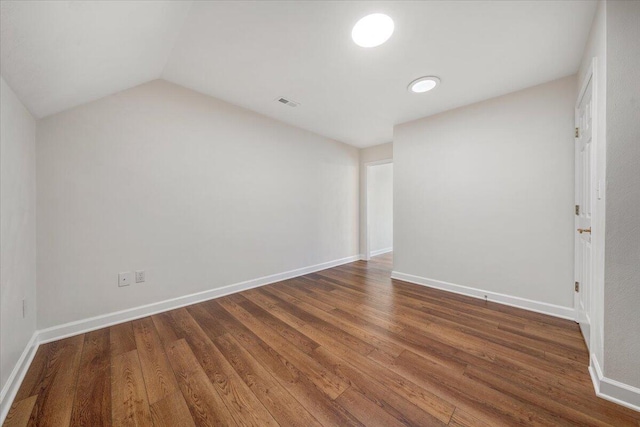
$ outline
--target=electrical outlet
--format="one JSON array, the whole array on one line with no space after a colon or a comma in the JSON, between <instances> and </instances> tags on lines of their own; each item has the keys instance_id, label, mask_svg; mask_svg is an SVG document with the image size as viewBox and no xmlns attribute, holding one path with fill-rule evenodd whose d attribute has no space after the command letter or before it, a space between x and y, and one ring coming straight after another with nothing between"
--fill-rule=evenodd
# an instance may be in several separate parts
<instances>
[{"instance_id":1,"label":"electrical outlet","mask_svg":"<svg viewBox=\"0 0 640 427\"><path fill-rule=\"evenodd\" d=\"M145 271L141 270L135 272L135 282L138 283L145 282Z\"/></svg>"},{"instance_id":2,"label":"electrical outlet","mask_svg":"<svg viewBox=\"0 0 640 427\"><path fill-rule=\"evenodd\" d=\"M120 287L129 286L133 281L133 273L131 272L120 272L118 276L118 286Z\"/></svg>"}]
</instances>

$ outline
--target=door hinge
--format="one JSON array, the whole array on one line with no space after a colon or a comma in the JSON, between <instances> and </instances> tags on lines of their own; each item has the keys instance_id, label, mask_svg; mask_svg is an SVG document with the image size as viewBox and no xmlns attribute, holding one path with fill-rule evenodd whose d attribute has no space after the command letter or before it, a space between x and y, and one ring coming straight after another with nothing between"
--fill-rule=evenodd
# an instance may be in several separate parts
<instances>
[{"instance_id":1,"label":"door hinge","mask_svg":"<svg viewBox=\"0 0 640 427\"><path fill-rule=\"evenodd\" d=\"M575 138L579 138L579 129L577 126L575 129Z\"/></svg>"},{"instance_id":2,"label":"door hinge","mask_svg":"<svg viewBox=\"0 0 640 427\"><path fill-rule=\"evenodd\" d=\"M580 205L575 205L575 215L580 215Z\"/></svg>"},{"instance_id":3,"label":"door hinge","mask_svg":"<svg viewBox=\"0 0 640 427\"><path fill-rule=\"evenodd\" d=\"M575 283L574 290L575 288L575 292L579 292L580 284L577 280Z\"/></svg>"}]
</instances>

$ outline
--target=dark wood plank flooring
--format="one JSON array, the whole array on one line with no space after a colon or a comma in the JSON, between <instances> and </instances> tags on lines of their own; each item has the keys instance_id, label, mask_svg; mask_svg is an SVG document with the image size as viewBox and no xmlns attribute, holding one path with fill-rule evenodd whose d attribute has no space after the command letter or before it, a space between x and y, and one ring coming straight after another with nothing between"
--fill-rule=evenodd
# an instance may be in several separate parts
<instances>
[{"instance_id":1,"label":"dark wood plank flooring","mask_svg":"<svg viewBox=\"0 0 640 427\"><path fill-rule=\"evenodd\" d=\"M239 425L272 426L401 426L502 426L521 425L640 426L640 414L596 397L587 371L588 355L576 323L390 279L392 258L390 253L366 262L357 262L43 345L38 350L4 426L105 426L109 425L200 426Z\"/></svg>"}]
</instances>

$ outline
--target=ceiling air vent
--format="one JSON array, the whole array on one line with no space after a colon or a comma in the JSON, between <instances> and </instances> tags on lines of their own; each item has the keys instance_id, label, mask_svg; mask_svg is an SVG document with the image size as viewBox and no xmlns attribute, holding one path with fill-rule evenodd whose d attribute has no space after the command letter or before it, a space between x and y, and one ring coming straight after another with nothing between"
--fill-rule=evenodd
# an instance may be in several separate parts
<instances>
[{"instance_id":1,"label":"ceiling air vent","mask_svg":"<svg viewBox=\"0 0 640 427\"><path fill-rule=\"evenodd\" d=\"M294 101L281 97L279 98L277 98L276 101L288 106L292 107L296 107L300 105L300 103Z\"/></svg>"}]
</instances>

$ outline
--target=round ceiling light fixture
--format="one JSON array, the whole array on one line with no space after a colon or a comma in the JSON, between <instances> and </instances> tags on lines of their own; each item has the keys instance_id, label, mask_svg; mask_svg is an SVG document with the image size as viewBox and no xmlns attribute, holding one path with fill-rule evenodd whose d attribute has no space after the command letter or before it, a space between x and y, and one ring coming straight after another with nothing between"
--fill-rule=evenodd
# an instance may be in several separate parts
<instances>
[{"instance_id":1,"label":"round ceiling light fixture","mask_svg":"<svg viewBox=\"0 0 640 427\"><path fill-rule=\"evenodd\" d=\"M417 79L411 82L408 87L408 90L413 93L422 93L430 91L440 84L440 78L433 76L426 76Z\"/></svg>"},{"instance_id":2,"label":"round ceiling light fixture","mask_svg":"<svg viewBox=\"0 0 640 427\"><path fill-rule=\"evenodd\" d=\"M388 16L381 13L373 13L362 18L354 25L352 32L352 39L359 46L367 48L378 46L384 43L390 38L394 31L394 21Z\"/></svg>"}]
</instances>

